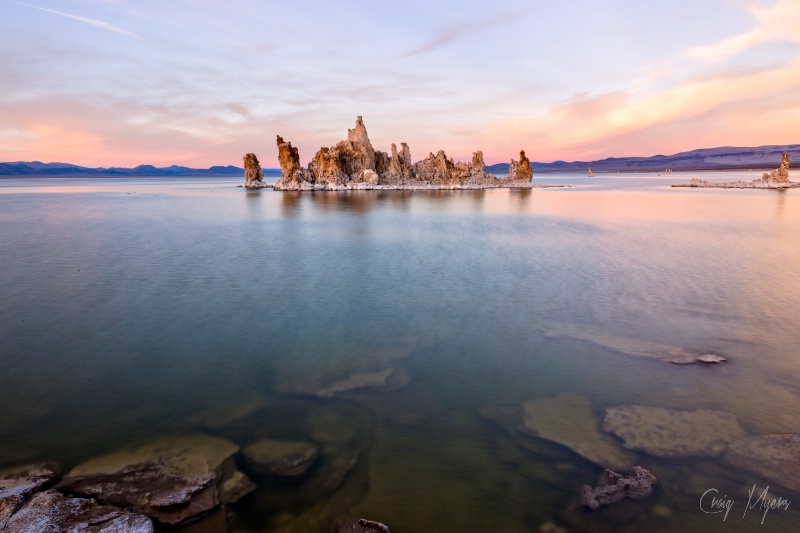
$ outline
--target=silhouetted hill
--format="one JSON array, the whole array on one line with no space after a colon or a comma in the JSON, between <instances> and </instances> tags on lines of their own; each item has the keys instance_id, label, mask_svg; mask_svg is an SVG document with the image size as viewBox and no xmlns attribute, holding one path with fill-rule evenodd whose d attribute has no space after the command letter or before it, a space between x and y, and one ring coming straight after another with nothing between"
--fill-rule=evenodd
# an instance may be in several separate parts
<instances>
[{"instance_id":1,"label":"silhouetted hill","mask_svg":"<svg viewBox=\"0 0 800 533\"><path fill-rule=\"evenodd\" d=\"M97 168L83 167L65 163L44 163L37 161L31 162L18 162L0 163L0 175L37 175L60 176L88 175L101 176L208 176L231 175L244 175L243 168L232 166L213 166L207 169L197 169L175 165L159 168L152 165L140 165L134 168L114 167L105 168L101 167ZM268 171L272 169L264 169Z\"/></svg>"},{"instance_id":2,"label":"silhouetted hill","mask_svg":"<svg viewBox=\"0 0 800 533\"><path fill-rule=\"evenodd\" d=\"M795 164L800 163L800 144L787 145L771 145L756 147L723 147L694 150L667 156L609 158L591 161L557 161L549 163L531 162L533 170L540 173L557 172L585 172L589 166L596 172L635 172L662 171L668 168L675 171L692 170L773 169L780 165L782 153L787 152ZM152 165L140 165L133 168L111 167L88 168L66 163L45 163L35 161L0 163L0 175L38 175L61 176L80 175L113 176L199 176L244 175L243 168L232 166L213 166L207 169L197 169L175 165L159 168ZM499 174L508 172L509 163L500 163L487 166L487 171ZM280 173L280 169L264 168L264 173L271 174Z\"/></svg>"},{"instance_id":3,"label":"silhouetted hill","mask_svg":"<svg viewBox=\"0 0 800 533\"><path fill-rule=\"evenodd\" d=\"M594 172L635 172L662 171L668 168L676 171L685 170L722 170L745 169L771 169L779 167L783 152L789 153L793 162L800 162L800 144L791 145L772 145L756 147L722 147L706 149L699 149L666 156L610 158L592 161L577 161L571 162L557 161L550 163L531 162L531 166L535 172L545 173L552 172L585 172L589 166ZM487 166L487 172L500 173L508 173L508 162Z\"/></svg>"}]
</instances>

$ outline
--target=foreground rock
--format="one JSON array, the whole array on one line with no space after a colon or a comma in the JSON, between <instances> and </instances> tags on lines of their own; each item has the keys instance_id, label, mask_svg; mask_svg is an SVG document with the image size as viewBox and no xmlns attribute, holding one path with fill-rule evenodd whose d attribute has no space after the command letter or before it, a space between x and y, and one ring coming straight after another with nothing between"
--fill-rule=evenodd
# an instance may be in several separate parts
<instances>
[{"instance_id":1,"label":"foreground rock","mask_svg":"<svg viewBox=\"0 0 800 533\"><path fill-rule=\"evenodd\" d=\"M524 427L529 434L555 442L570 449L587 459L600 465L611 465L615 468L628 468L634 461L632 454L621 449L612 437L598 430L599 422L592 413L588 399L574 394L566 394L550 398L525 401L524 406Z\"/></svg>"},{"instance_id":2,"label":"foreground rock","mask_svg":"<svg viewBox=\"0 0 800 533\"><path fill-rule=\"evenodd\" d=\"M248 466L256 473L262 475L272 475L292 477L301 475L306 472L319 456L319 449L315 444L306 442L285 441L265 439L246 447L243 451L243 455Z\"/></svg>"},{"instance_id":3,"label":"foreground rock","mask_svg":"<svg viewBox=\"0 0 800 533\"><path fill-rule=\"evenodd\" d=\"M630 469L630 474L627 478L618 473L607 469L601 476L597 487L583 486L579 499L580 504L592 510L596 510L603 506L611 504L626 498L643 499L651 495L653 490L653 485L657 482L657 478L645 468L640 466L635 466Z\"/></svg>"},{"instance_id":4,"label":"foreground rock","mask_svg":"<svg viewBox=\"0 0 800 533\"><path fill-rule=\"evenodd\" d=\"M723 457L723 461L731 466L751 472L788 489L800 493L800 434L773 434L746 438L731 443Z\"/></svg>"},{"instance_id":5,"label":"foreground rock","mask_svg":"<svg viewBox=\"0 0 800 533\"><path fill-rule=\"evenodd\" d=\"M689 184L675 184L671 187L717 188L763 188L772 189L793 188L800 187L800 182L790 182L789 177L790 154L783 153L780 167L769 172L763 173L762 178L750 181L740 180L733 182L711 182L697 178L692 178Z\"/></svg>"},{"instance_id":6,"label":"foreground rock","mask_svg":"<svg viewBox=\"0 0 800 533\"><path fill-rule=\"evenodd\" d=\"M81 498L68 498L54 489L37 494L8 520L2 531L10 533L68 532L89 531L108 533L153 533L153 525L150 519L140 514L131 513L112 507L102 506L93 500Z\"/></svg>"},{"instance_id":7,"label":"foreground rock","mask_svg":"<svg viewBox=\"0 0 800 533\"><path fill-rule=\"evenodd\" d=\"M278 135L277 140L280 161L283 177L274 186L276 190L416 189L468 189L502 187L532 187L532 171L523 151L513 178L501 179L487 174L482 152L476 150L471 162L456 162L441 150L412 165L410 149L406 143L402 143L400 152L395 144L391 144L391 154L374 149L360 115L353 129L348 130L347 139L331 147L323 147L315 155L307 169L300 168L298 151Z\"/></svg>"},{"instance_id":8,"label":"foreground rock","mask_svg":"<svg viewBox=\"0 0 800 533\"><path fill-rule=\"evenodd\" d=\"M607 409L603 428L623 439L625 448L641 450L656 456L716 456L725 450L729 442L743 438L745 435L736 418L729 413L713 410L704 410L684 411L637 405L629 405Z\"/></svg>"},{"instance_id":9,"label":"foreground rock","mask_svg":"<svg viewBox=\"0 0 800 533\"><path fill-rule=\"evenodd\" d=\"M252 153L248 153L243 158L245 174L245 187L250 188L262 188L268 186L263 181L263 174L257 157Z\"/></svg>"},{"instance_id":10,"label":"foreground rock","mask_svg":"<svg viewBox=\"0 0 800 533\"><path fill-rule=\"evenodd\" d=\"M28 465L0 471L0 531L7 531L5 525L12 515L20 509L33 495L55 480L57 467L50 464L38 464L34 465Z\"/></svg>"},{"instance_id":11,"label":"foreground rock","mask_svg":"<svg viewBox=\"0 0 800 533\"><path fill-rule=\"evenodd\" d=\"M390 533L389 527L379 522L365 519L359 519L357 520L347 520L340 525L336 530L336 533Z\"/></svg>"},{"instance_id":12,"label":"foreground rock","mask_svg":"<svg viewBox=\"0 0 800 533\"><path fill-rule=\"evenodd\" d=\"M209 511L218 505L234 502L256 488L251 481L235 468L234 456L240 448L227 440L200 434L161 439L133 448L121 450L86 462L74 468L59 485L60 489L79 495L89 496L122 508L145 514L161 522L172 525L186 522Z\"/></svg>"}]
</instances>

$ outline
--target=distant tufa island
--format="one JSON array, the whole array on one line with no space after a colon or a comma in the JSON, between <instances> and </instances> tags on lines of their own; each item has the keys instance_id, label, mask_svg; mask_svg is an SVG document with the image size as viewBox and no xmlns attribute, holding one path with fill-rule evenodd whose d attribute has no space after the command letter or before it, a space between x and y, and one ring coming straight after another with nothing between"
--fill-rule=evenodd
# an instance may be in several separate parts
<instances>
[{"instance_id":1,"label":"distant tufa island","mask_svg":"<svg viewBox=\"0 0 800 533\"><path fill-rule=\"evenodd\" d=\"M789 180L790 153L783 153L780 167L769 172L764 172L761 178L749 181L741 180L730 182L714 182L698 179L700 178L692 178L688 184L675 184L671 187L715 188L736 188L743 189L747 188L772 189L800 188L800 182L793 182Z\"/></svg>"},{"instance_id":2,"label":"distant tufa island","mask_svg":"<svg viewBox=\"0 0 800 533\"><path fill-rule=\"evenodd\" d=\"M499 178L487 172L481 150L474 152L471 162L456 162L441 150L425 159L412 163L409 145L402 143L399 152L395 143L391 145L391 155L374 149L369 139L362 117L358 115L354 129L348 129L347 139L339 142L334 146L320 148L306 169L302 167L298 150L278 135L276 139L282 176L273 186L275 190L337 190L360 189L478 189L504 187L533 187L533 171L524 150L520 151L519 161L511 159L507 177ZM249 188L259 188L268 186L263 180L257 157L252 153L244 156L245 174L245 186Z\"/></svg>"}]
</instances>

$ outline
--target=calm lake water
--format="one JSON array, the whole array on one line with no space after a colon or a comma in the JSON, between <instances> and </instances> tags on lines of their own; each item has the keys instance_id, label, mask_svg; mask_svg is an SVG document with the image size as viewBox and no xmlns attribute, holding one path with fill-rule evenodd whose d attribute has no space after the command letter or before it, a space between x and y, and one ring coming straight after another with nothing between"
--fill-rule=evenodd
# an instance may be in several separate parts
<instances>
[{"instance_id":1,"label":"calm lake water","mask_svg":"<svg viewBox=\"0 0 800 533\"><path fill-rule=\"evenodd\" d=\"M659 477L653 496L643 501L627 500L591 514L576 507L581 485L595 483L603 467L556 443L521 432L524 402L572 394L586 399L599 429L607 408L623 405L722 410L735 415L747 435L800 431L800 191L674 189L667 186L697 176L715 181L759 178L759 172L710 173L534 176L537 182L571 184L569 188L522 190L291 193L237 188L239 178L169 179L44 178L0 180L0 467L42 460L56 460L66 469L99 454L164 435L204 431L245 446L264 437L315 441L330 461L339 453L357 454L359 461L337 491L322 493L302 480L285 483L259 479L259 490L232 506L232 531L325 532L331 518L346 515L384 521L394 532L529 532L550 521L570 531L790 531L800 523L800 496L750 473L737 471L714 457L662 458L635 451L634 459ZM730 359L724 366L680 366L628 353L645 343L716 353ZM310 392L360 373L392 370L395 381L388 389L360 388L319 399ZM788 510L745 512L748 492L754 484L793 501ZM736 501L727 519L700 510L699 498L710 487Z\"/></svg>"}]
</instances>

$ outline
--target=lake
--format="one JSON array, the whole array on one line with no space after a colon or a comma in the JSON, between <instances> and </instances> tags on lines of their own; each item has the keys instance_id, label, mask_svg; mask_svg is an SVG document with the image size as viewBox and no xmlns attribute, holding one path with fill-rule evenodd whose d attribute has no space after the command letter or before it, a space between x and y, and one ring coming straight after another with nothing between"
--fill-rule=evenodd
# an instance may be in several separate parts
<instances>
[{"instance_id":1,"label":"lake","mask_svg":"<svg viewBox=\"0 0 800 533\"><path fill-rule=\"evenodd\" d=\"M800 524L800 504L768 511L747 508L748 490L769 486L769 494L800 501L800 495L712 455L666 456L623 448L622 438L603 432L630 460L658 476L653 495L641 501L625 500L591 513L577 506L578 493L608 468L524 425L528 408L575 426L602 426L607 409L626 405L722 411L734 416L746 435L800 432L800 191L669 188L695 177L716 181L760 178L760 172L687 173L534 176L534 181L572 187L525 190L441 191L281 192L238 188L240 178L36 178L0 179L0 467L45 460L59 462L64 469L111 450L166 435L200 432L223 437L243 447L265 437L316 442L323 448L323 462L348 453L359 460L335 490L320 491L306 478L288 481L254 477L260 488L229 508L232 532L327 531L331 520L343 515L382 521L395 532L529 532L551 523L570 531L787 531ZM678 366L639 352L665 347L725 356L727 364ZM728 517L704 512L701 496L711 488L735 502ZM351 387L354 376L373 380L363 387ZM205 521L205 532L221 527L218 519Z\"/></svg>"}]
</instances>

